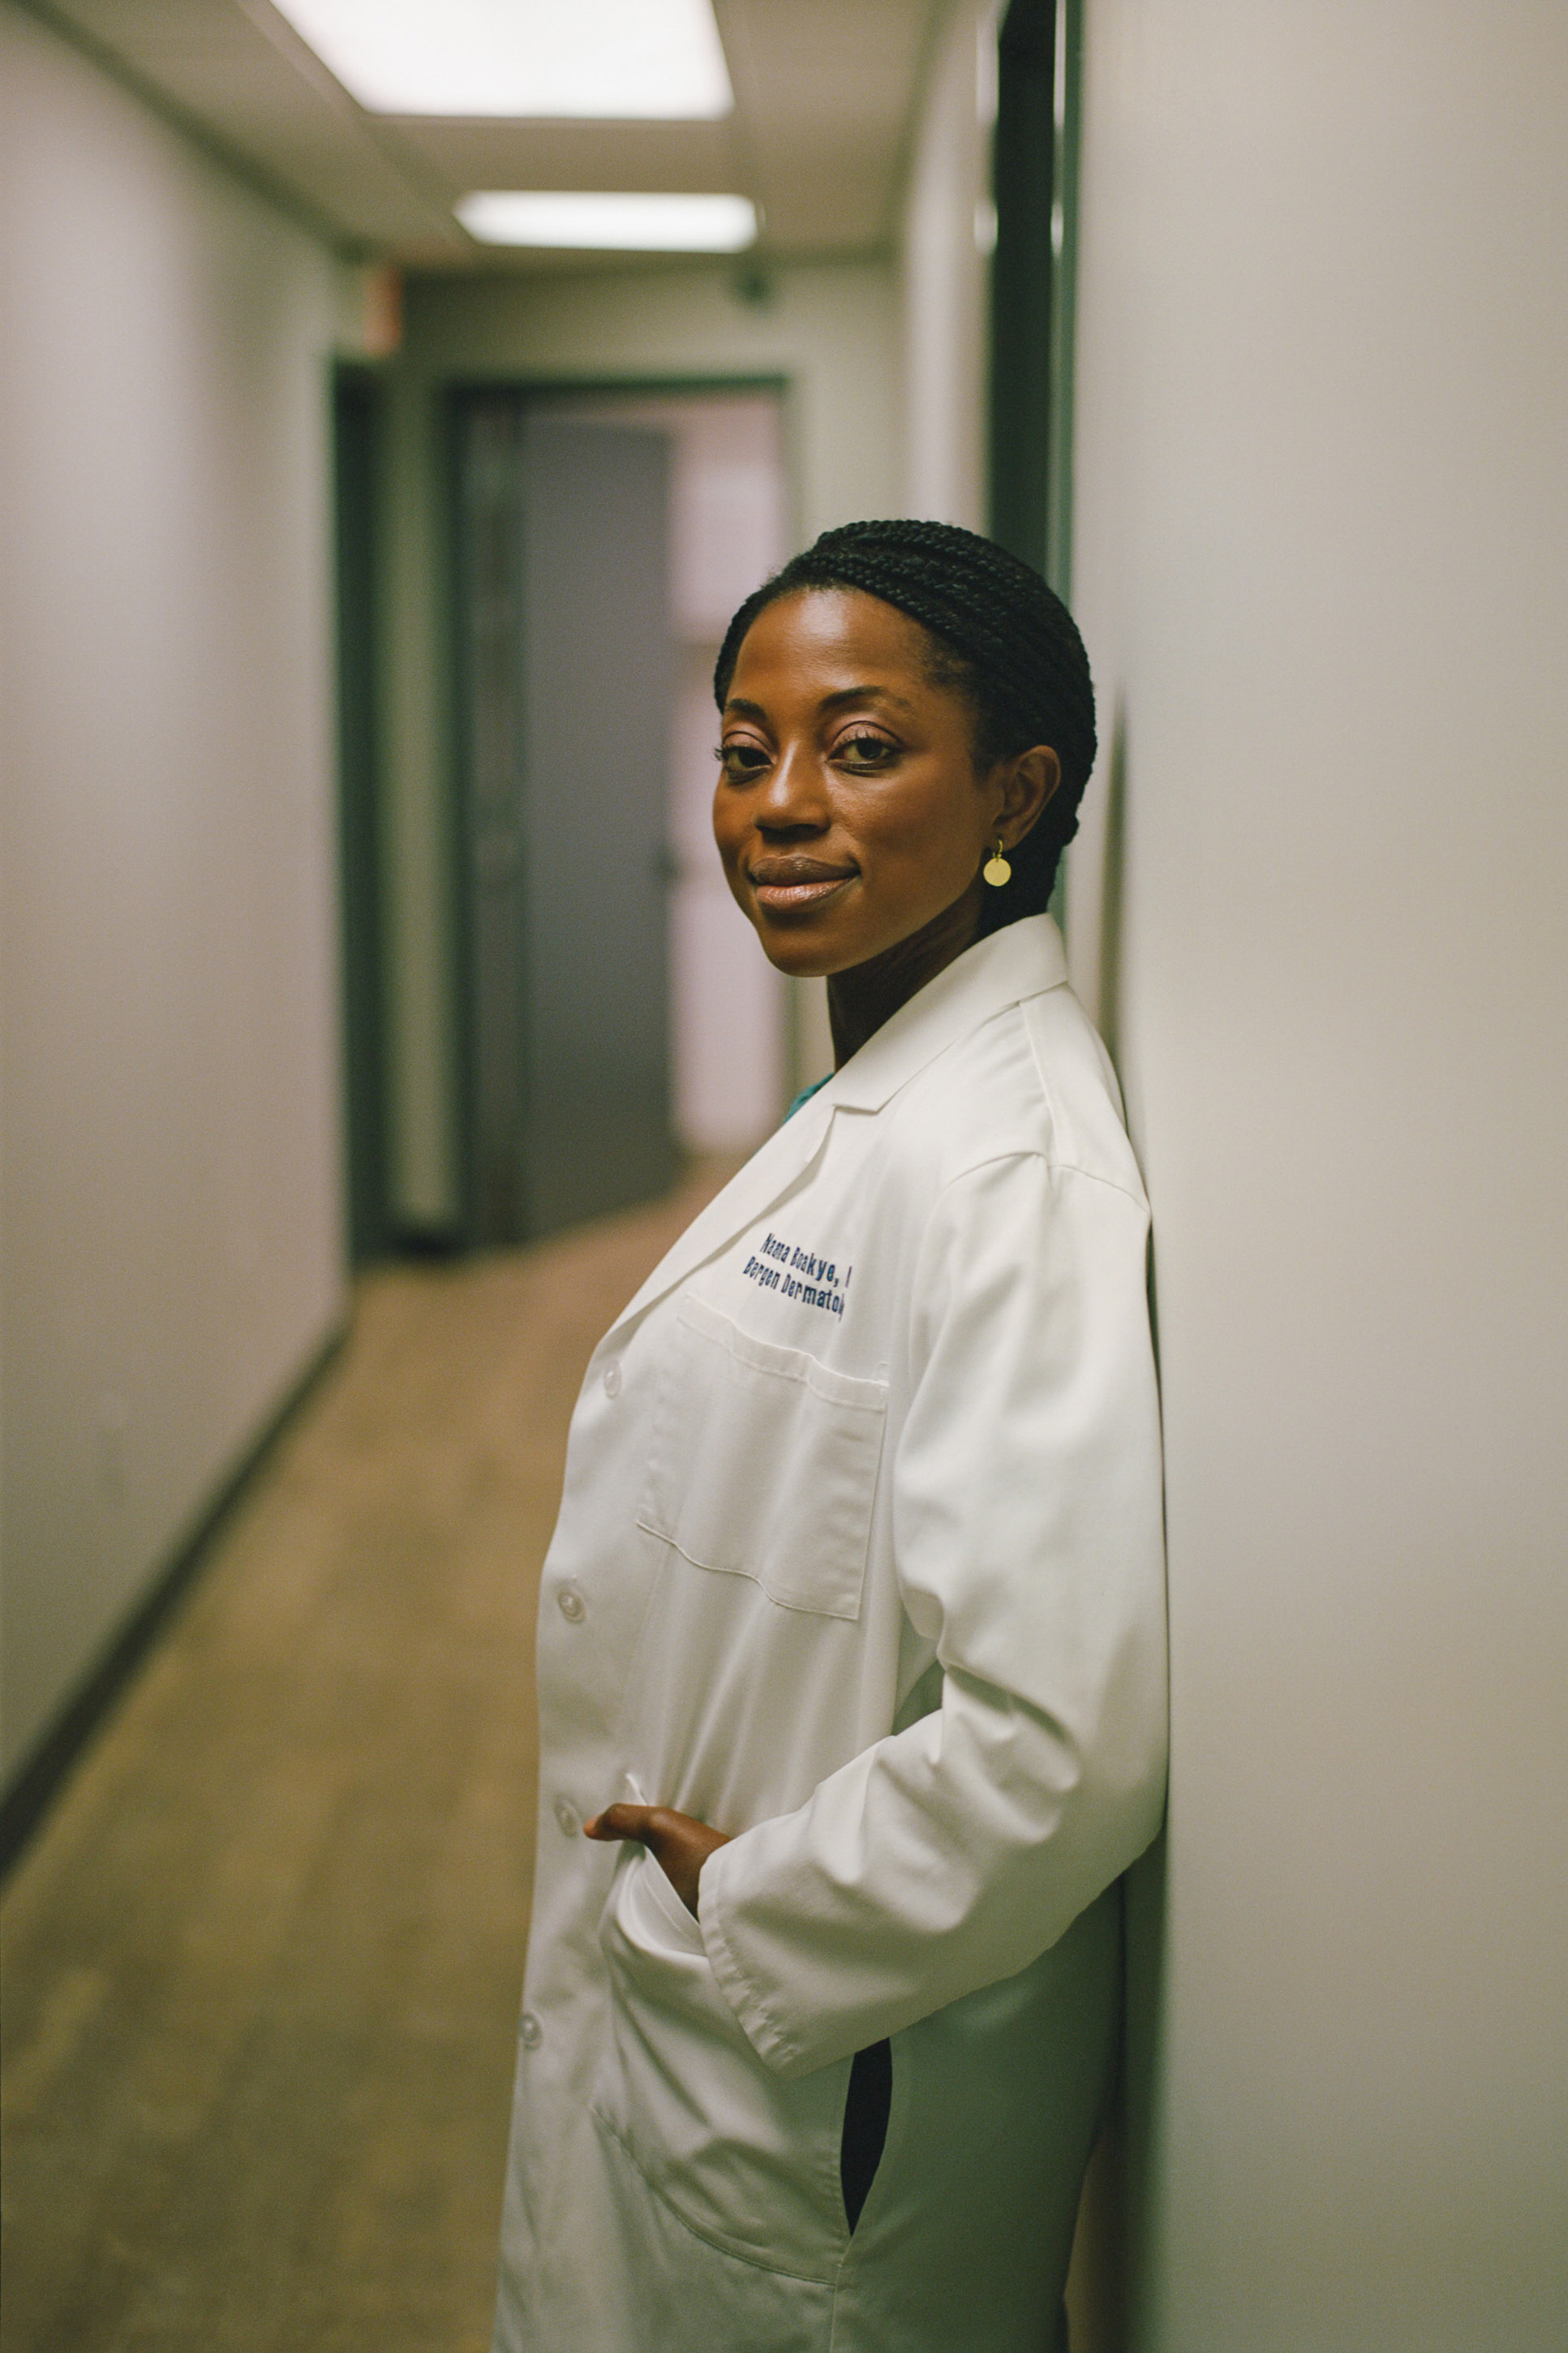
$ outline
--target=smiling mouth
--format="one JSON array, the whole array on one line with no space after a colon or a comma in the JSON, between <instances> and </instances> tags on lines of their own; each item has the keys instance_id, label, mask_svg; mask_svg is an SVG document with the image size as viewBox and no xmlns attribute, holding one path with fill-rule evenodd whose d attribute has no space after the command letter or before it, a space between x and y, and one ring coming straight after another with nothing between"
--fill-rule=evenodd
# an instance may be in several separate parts
<instances>
[{"instance_id":1,"label":"smiling mouth","mask_svg":"<svg viewBox=\"0 0 1568 2353\"><path fill-rule=\"evenodd\" d=\"M834 897L857 878L854 868L836 869L810 860L766 860L749 870L748 877L758 902L766 912L778 914L807 911Z\"/></svg>"}]
</instances>

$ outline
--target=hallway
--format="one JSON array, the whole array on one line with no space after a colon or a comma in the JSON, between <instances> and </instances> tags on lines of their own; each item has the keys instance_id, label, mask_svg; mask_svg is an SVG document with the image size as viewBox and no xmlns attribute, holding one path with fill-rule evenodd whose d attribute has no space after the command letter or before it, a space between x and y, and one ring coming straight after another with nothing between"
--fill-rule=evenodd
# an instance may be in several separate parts
<instances>
[{"instance_id":1,"label":"hallway","mask_svg":"<svg viewBox=\"0 0 1568 2353\"><path fill-rule=\"evenodd\" d=\"M373 1272L359 1288L347 1346L226 1528L199 1585L14 1876L5 1898L5 2352L310 2353L479 2353L488 2345L497 2221L531 1857L533 1763L530 1678L535 1586L555 1510L565 1432L584 1363L603 1328L724 1175L706 1163L664 1202L512 1254Z\"/></svg>"},{"instance_id":2,"label":"hallway","mask_svg":"<svg viewBox=\"0 0 1568 2353\"><path fill-rule=\"evenodd\" d=\"M486 2353L532 1852L532 1617L574 1393L591 1345L711 1188L834 1059L825 979L768 965L713 854L714 653L773 565L866 518L964 527L1023 558L1067 604L1089 656L1100 748L1057 896L1070 985L1110 1055L1152 1217L1173 1741L1165 1830L1125 1875L1121 2105L1081 2211L1071 2353L1564 2353L1568 2346L1568 5L1404 0L1373 10L1289 0L0 0L0 1872L5 1986L2 2353ZM166 1616L196 1532L323 1363ZM973 1496L1033 1527L1037 1456Z\"/></svg>"}]
</instances>

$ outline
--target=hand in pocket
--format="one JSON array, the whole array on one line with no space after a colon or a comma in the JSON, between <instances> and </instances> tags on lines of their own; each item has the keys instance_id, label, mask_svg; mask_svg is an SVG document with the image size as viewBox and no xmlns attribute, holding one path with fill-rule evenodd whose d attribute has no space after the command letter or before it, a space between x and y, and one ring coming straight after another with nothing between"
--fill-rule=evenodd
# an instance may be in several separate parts
<instances>
[{"instance_id":1,"label":"hand in pocket","mask_svg":"<svg viewBox=\"0 0 1568 2353\"><path fill-rule=\"evenodd\" d=\"M708 1855L728 1841L728 1835L673 1809L616 1802L584 1824L584 1835L603 1842L632 1840L647 1847L689 1913L697 1916L700 1873Z\"/></svg>"}]
</instances>

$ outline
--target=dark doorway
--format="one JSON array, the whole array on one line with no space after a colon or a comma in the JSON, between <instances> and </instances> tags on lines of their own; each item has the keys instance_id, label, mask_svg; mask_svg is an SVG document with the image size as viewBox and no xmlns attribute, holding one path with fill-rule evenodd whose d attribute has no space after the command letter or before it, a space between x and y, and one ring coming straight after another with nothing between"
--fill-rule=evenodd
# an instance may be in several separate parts
<instances>
[{"instance_id":1,"label":"dark doorway","mask_svg":"<svg viewBox=\"0 0 1568 2353\"><path fill-rule=\"evenodd\" d=\"M342 366L334 375L332 393L338 764L347 1227L351 1260L359 1264L388 1248L382 969L379 913L376 548L376 504L381 426L382 382L370 369Z\"/></svg>"},{"instance_id":2,"label":"dark doorway","mask_svg":"<svg viewBox=\"0 0 1568 2353\"><path fill-rule=\"evenodd\" d=\"M464 395L458 407L463 755L463 869L470 1238L482 1244L513 1243L658 1194L673 1179L668 1023L667 805L672 660L668 607L668 442L665 434L534 415L521 392Z\"/></svg>"}]
</instances>

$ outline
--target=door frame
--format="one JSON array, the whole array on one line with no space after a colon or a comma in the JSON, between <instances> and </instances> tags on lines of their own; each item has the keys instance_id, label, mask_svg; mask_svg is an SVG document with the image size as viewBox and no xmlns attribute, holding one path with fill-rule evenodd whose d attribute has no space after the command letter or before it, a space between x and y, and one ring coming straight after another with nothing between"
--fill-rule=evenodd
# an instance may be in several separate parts
<instances>
[{"instance_id":1,"label":"door frame","mask_svg":"<svg viewBox=\"0 0 1568 2353\"><path fill-rule=\"evenodd\" d=\"M993 537L1036 567L1062 598L1070 599L1075 328L1084 0L1010 0L997 33L998 107L992 156L997 238L992 259L989 528Z\"/></svg>"},{"instance_id":2,"label":"door frame","mask_svg":"<svg viewBox=\"0 0 1568 2353\"><path fill-rule=\"evenodd\" d=\"M993 537L1034 566L1066 603L1071 599L1076 301L1084 0L1010 0L997 32L997 115L993 151L993 193L997 224L991 280L988 528ZM1059 864L1049 911L1065 932L1067 923L1067 862Z\"/></svg>"},{"instance_id":3,"label":"door frame","mask_svg":"<svg viewBox=\"0 0 1568 2353\"><path fill-rule=\"evenodd\" d=\"M355 1266L384 1254L391 1246L385 1052L385 982L380 897L382 880L381 575L382 534L381 500L386 395L384 373L372 364L339 360L331 368L330 385L340 950L341 1091L343 1116L343 1202L349 1261Z\"/></svg>"}]
</instances>

